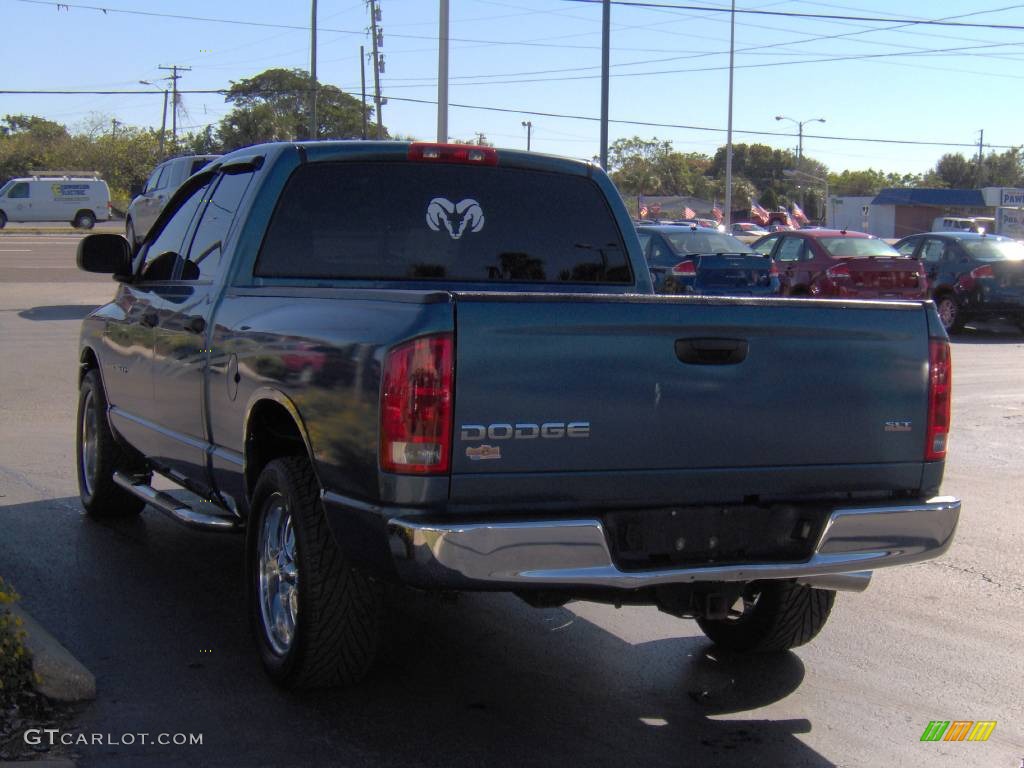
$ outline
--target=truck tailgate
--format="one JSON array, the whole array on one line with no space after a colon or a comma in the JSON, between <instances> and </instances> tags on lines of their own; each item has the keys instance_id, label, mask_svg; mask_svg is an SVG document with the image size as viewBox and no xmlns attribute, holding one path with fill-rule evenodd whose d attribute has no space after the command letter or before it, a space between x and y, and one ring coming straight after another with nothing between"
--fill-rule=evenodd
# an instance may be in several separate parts
<instances>
[{"instance_id":1,"label":"truck tailgate","mask_svg":"<svg viewBox=\"0 0 1024 768\"><path fill-rule=\"evenodd\" d=\"M922 303L822 302L801 300L542 294L456 294L455 416L451 502L515 502L541 499L590 503L691 503L839 492L911 490L920 487L927 411L928 330Z\"/></svg>"}]
</instances>

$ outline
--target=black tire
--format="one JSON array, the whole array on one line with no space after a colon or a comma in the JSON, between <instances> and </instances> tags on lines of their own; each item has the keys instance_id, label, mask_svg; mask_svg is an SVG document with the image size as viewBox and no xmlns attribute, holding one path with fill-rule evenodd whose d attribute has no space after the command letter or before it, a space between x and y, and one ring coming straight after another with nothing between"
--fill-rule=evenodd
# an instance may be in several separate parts
<instances>
[{"instance_id":1,"label":"black tire","mask_svg":"<svg viewBox=\"0 0 1024 768\"><path fill-rule=\"evenodd\" d=\"M818 589L786 581L771 581L751 585L751 591L745 596L743 616L724 619L697 619L698 624L707 637L717 645L732 651L757 653L784 651L805 644L814 638L825 625L835 600L835 591Z\"/></svg>"},{"instance_id":2,"label":"black tire","mask_svg":"<svg viewBox=\"0 0 1024 768\"><path fill-rule=\"evenodd\" d=\"M254 491L247 531L247 589L251 623L266 671L274 682L286 688L312 688L353 685L366 675L375 659L380 637L381 596L376 584L349 565L333 538L320 501L319 486L305 457L289 457L273 460L263 470ZM272 534L264 530L269 517L271 529L275 520L288 521L281 536L285 543L265 560L274 562L270 576L261 567L262 549L272 550ZM281 583L288 581L288 610L284 606ZM286 644L278 627L292 625ZM265 594L276 594L280 599L264 604ZM261 589L261 574L267 580L266 590ZM292 579L282 576L293 572Z\"/></svg>"},{"instance_id":3,"label":"black tire","mask_svg":"<svg viewBox=\"0 0 1024 768\"><path fill-rule=\"evenodd\" d=\"M137 244L135 229L133 220L129 217L126 221L126 237L133 250Z\"/></svg>"},{"instance_id":4,"label":"black tire","mask_svg":"<svg viewBox=\"0 0 1024 768\"><path fill-rule=\"evenodd\" d=\"M79 211L76 215L72 223L75 228L84 229L92 229L96 222L96 217L91 211Z\"/></svg>"},{"instance_id":5,"label":"black tire","mask_svg":"<svg viewBox=\"0 0 1024 768\"><path fill-rule=\"evenodd\" d=\"M0 229L2 229L6 226L7 218L6 214L2 211L0 211Z\"/></svg>"},{"instance_id":6,"label":"black tire","mask_svg":"<svg viewBox=\"0 0 1024 768\"><path fill-rule=\"evenodd\" d=\"M107 421L107 404L99 371L94 368L86 374L80 387L76 436L76 464L81 503L87 514L95 518L113 518L139 515L146 503L114 483L113 478L114 472L119 470L137 474L143 471L142 462L117 443ZM88 429L92 430L94 449L89 451L83 437Z\"/></svg>"},{"instance_id":7,"label":"black tire","mask_svg":"<svg viewBox=\"0 0 1024 768\"><path fill-rule=\"evenodd\" d=\"M944 294L936 299L936 307L938 311L940 320L948 334L956 334L963 330L966 319L959 303L952 294Z\"/></svg>"}]
</instances>

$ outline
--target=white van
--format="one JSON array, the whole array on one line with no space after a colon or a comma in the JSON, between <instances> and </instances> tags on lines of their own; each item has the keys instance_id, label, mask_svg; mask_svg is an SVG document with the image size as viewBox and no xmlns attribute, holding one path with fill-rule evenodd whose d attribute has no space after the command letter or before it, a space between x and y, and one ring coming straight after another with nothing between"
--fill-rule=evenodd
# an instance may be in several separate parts
<instances>
[{"instance_id":1,"label":"white van","mask_svg":"<svg viewBox=\"0 0 1024 768\"><path fill-rule=\"evenodd\" d=\"M961 217L946 216L934 218L932 232L956 231L979 232L981 231L992 232L994 228L994 218L988 217Z\"/></svg>"},{"instance_id":2,"label":"white van","mask_svg":"<svg viewBox=\"0 0 1024 768\"><path fill-rule=\"evenodd\" d=\"M68 222L77 228L91 229L97 221L104 221L110 218L110 196L107 184L95 174L57 171L51 172L41 171L32 176L12 179L0 188L0 229L8 222Z\"/></svg>"}]
</instances>

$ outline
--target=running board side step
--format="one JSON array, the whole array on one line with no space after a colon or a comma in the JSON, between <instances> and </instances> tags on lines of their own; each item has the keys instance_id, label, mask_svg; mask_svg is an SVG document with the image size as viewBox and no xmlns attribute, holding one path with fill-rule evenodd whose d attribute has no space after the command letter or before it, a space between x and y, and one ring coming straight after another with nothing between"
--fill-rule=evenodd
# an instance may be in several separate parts
<instances>
[{"instance_id":1,"label":"running board side step","mask_svg":"<svg viewBox=\"0 0 1024 768\"><path fill-rule=\"evenodd\" d=\"M136 478L120 472L115 472L113 478L115 483L173 519L191 528L207 531L234 532L243 530L242 522L236 518L200 512L173 497L165 492L156 490L144 479Z\"/></svg>"}]
</instances>

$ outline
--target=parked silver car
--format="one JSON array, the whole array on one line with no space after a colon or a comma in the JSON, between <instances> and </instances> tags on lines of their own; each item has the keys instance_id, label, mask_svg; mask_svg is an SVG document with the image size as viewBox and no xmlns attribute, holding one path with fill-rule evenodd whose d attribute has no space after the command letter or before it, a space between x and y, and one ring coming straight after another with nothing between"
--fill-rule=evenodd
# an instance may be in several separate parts
<instances>
[{"instance_id":1,"label":"parked silver car","mask_svg":"<svg viewBox=\"0 0 1024 768\"><path fill-rule=\"evenodd\" d=\"M158 165L148 179L142 190L132 201L126 213L126 237L133 246L143 239L173 193L185 180L221 155L198 155L173 158Z\"/></svg>"}]
</instances>

